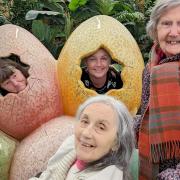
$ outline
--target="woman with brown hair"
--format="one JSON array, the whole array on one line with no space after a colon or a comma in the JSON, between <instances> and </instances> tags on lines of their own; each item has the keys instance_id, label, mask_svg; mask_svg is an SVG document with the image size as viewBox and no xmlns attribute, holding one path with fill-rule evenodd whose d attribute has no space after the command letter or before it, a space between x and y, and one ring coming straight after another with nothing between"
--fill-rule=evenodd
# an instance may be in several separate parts
<instances>
[{"instance_id":1,"label":"woman with brown hair","mask_svg":"<svg viewBox=\"0 0 180 180\"><path fill-rule=\"evenodd\" d=\"M110 90L113 89L118 89L122 88L123 84L123 81L122 83L120 72L116 72L118 71L112 66L111 65L111 58L109 54L104 48L101 48L96 51L96 52L85 58L83 62L84 62L85 67L83 68L82 69L82 75L81 79L84 84L86 88L94 90L99 94L104 94Z\"/></svg>"},{"instance_id":2,"label":"woman with brown hair","mask_svg":"<svg viewBox=\"0 0 180 180\"><path fill-rule=\"evenodd\" d=\"M6 58L0 58L0 92L3 96L10 92L13 93L18 93L24 89L27 85L27 77L29 76L28 71L29 67L25 67L18 63L10 59Z\"/></svg>"}]
</instances>

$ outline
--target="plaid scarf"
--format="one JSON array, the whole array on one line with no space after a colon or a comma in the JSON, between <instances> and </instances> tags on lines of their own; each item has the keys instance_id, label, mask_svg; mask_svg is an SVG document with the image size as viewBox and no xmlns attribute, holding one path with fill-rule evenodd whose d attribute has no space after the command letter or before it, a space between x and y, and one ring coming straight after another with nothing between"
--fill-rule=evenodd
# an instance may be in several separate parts
<instances>
[{"instance_id":1,"label":"plaid scarf","mask_svg":"<svg viewBox=\"0 0 180 180\"><path fill-rule=\"evenodd\" d=\"M163 59L164 55L160 49L155 45L152 49L151 56L151 60L149 64L147 64L144 75L146 75L145 82L143 85L144 90L143 95L144 97L142 114L143 118L140 129L139 138L140 167L140 180L151 180L156 179L156 177L159 172L159 163L164 160L174 158L180 158L180 60L180 54L169 58Z\"/></svg>"}]
</instances>

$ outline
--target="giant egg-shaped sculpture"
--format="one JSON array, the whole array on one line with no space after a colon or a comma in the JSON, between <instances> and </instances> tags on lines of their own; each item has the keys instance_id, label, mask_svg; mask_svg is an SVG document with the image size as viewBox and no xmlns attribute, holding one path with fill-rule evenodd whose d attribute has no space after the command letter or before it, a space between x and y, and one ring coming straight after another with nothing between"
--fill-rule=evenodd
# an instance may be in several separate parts
<instances>
[{"instance_id":1,"label":"giant egg-shaped sculpture","mask_svg":"<svg viewBox=\"0 0 180 180\"><path fill-rule=\"evenodd\" d=\"M49 52L31 33L20 27L14 25L8 24L0 27L0 57L6 57L10 55L10 54L14 54L20 57L20 61L30 66L29 71L28 84L26 88L22 91L17 94L13 93L9 93L5 96L0 96L0 130L18 139L22 139L42 124L55 117L62 115L62 108L60 94L57 85L56 62L52 55Z\"/></svg>"},{"instance_id":2,"label":"giant egg-shaped sculpture","mask_svg":"<svg viewBox=\"0 0 180 180\"><path fill-rule=\"evenodd\" d=\"M16 145L18 145L18 141L17 141L11 137L7 135L1 131L0 132L0 179L3 180L8 180L9 178L9 173L11 165L11 164L15 150L16 150Z\"/></svg>"},{"instance_id":3,"label":"giant egg-shaped sculpture","mask_svg":"<svg viewBox=\"0 0 180 180\"><path fill-rule=\"evenodd\" d=\"M121 78L123 82L123 86L121 89L111 90L106 93L107 95L111 95L124 102L132 114L135 115L139 107L140 103L141 92L142 84L142 71L144 67L144 62L141 53L137 44L135 40L127 29L118 21L111 17L103 15L99 15L91 18L82 23L70 36L62 50L58 60L58 78L60 85L62 97L64 112L67 115L74 115L79 105L89 97L97 95L98 94L94 91L86 88L81 80L81 76L82 72L80 65L83 58L93 53L101 47L106 49L114 60L123 67L121 74Z\"/></svg>"},{"instance_id":4,"label":"giant egg-shaped sculpture","mask_svg":"<svg viewBox=\"0 0 180 180\"><path fill-rule=\"evenodd\" d=\"M74 117L66 116L60 116L62 117L55 118L45 123L30 134L30 135L23 139L17 147L11 164L9 180L26 180L45 170L49 159L57 150L63 141L69 136L73 134L74 125L75 119Z\"/></svg>"}]
</instances>

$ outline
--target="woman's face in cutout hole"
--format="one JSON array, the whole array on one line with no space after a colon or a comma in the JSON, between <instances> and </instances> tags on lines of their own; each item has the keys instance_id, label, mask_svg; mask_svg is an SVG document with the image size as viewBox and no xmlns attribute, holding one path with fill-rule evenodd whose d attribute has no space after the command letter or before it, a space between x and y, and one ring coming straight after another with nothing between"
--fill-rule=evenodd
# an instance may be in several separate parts
<instances>
[{"instance_id":1,"label":"woman's face in cutout hole","mask_svg":"<svg viewBox=\"0 0 180 180\"><path fill-rule=\"evenodd\" d=\"M1 84L1 88L2 88L7 91L10 92L14 93L18 93L26 88L27 84L27 80L20 70L19 70L15 68L14 67L13 73L9 78L2 83Z\"/></svg>"},{"instance_id":2,"label":"woman's face in cutout hole","mask_svg":"<svg viewBox=\"0 0 180 180\"><path fill-rule=\"evenodd\" d=\"M98 50L93 54L86 58L85 63L86 66L89 74L90 78L92 77L94 79L101 79L106 78L107 73L109 69L109 66L111 62L111 58L107 52L103 49L102 48Z\"/></svg>"},{"instance_id":3,"label":"woman's face in cutout hole","mask_svg":"<svg viewBox=\"0 0 180 180\"><path fill-rule=\"evenodd\" d=\"M6 95L8 92L13 93L18 93L26 88L27 84L27 79L29 76L28 69L29 71L29 65L22 63L19 57L20 56L14 55L16 54L12 54L8 57L4 57L0 58L0 67L1 73L0 71L1 82L0 86L2 90L2 92L4 92L2 95ZM5 92L4 91L5 89Z\"/></svg>"}]
</instances>

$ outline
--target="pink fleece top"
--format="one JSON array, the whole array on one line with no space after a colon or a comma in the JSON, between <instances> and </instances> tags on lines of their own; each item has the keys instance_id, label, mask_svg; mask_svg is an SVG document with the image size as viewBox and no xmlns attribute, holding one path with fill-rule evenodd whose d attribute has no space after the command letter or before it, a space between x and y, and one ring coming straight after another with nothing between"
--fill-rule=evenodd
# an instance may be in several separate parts
<instances>
[{"instance_id":1,"label":"pink fleece top","mask_svg":"<svg viewBox=\"0 0 180 180\"><path fill-rule=\"evenodd\" d=\"M76 167L81 171L85 169L86 165L86 163L84 161L80 160L77 159L75 163Z\"/></svg>"}]
</instances>

